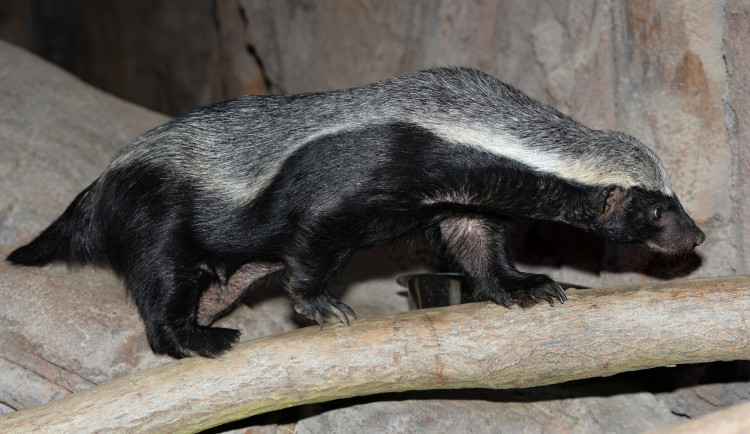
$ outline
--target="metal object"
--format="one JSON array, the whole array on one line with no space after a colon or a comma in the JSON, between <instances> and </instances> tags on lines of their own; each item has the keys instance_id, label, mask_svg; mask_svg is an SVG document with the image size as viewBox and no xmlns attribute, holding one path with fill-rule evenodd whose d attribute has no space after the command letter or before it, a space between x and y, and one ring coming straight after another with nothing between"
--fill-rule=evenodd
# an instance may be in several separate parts
<instances>
[{"instance_id":1,"label":"metal object","mask_svg":"<svg viewBox=\"0 0 750 434\"><path fill-rule=\"evenodd\" d=\"M459 273L421 273L397 277L397 282L402 286L408 289L409 308L413 310L417 309L455 305L472 301L470 293L466 293L468 289L466 284L465 277Z\"/></svg>"}]
</instances>

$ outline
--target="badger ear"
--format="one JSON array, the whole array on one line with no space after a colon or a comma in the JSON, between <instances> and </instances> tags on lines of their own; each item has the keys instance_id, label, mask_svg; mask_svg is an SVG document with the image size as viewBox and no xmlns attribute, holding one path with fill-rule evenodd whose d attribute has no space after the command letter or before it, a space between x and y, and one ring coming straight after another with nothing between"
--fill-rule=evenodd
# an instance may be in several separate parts
<instances>
[{"instance_id":1,"label":"badger ear","mask_svg":"<svg viewBox=\"0 0 750 434\"><path fill-rule=\"evenodd\" d=\"M604 189L600 194L603 199L600 210L601 214L601 217L607 217L614 211L622 207L625 203L629 201L629 198L626 190L616 186Z\"/></svg>"}]
</instances>

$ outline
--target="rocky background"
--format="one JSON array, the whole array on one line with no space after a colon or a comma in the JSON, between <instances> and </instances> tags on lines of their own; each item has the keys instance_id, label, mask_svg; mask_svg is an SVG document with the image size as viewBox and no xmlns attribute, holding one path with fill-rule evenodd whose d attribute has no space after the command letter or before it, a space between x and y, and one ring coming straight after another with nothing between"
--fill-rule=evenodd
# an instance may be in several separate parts
<instances>
[{"instance_id":1,"label":"rocky background","mask_svg":"<svg viewBox=\"0 0 750 434\"><path fill-rule=\"evenodd\" d=\"M622 130L642 139L659 153L685 208L707 234L707 240L693 255L667 260L633 247L613 245L568 228L546 224L521 224L513 246L522 268L543 270L557 279L596 287L661 279L750 273L750 144L750 4L743 0L669 2L625 0L375 2L214 0L101 2L93 0L68 1L0 1L0 38L16 46L0 43L0 244L20 245L56 217L76 194L95 178L115 151L141 132L165 121L168 117L119 100L93 88L21 49L32 51L102 90L172 117L204 104L248 93L295 93L355 86L425 67L450 64L479 67L592 127ZM574 384L512 392L472 391L385 396L289 410L245 422L272 432L293 425L298 432L373 430L413 431L466 429L481 432L510 427L541 431L638 431L706 413L724 405L750 400L750 366L735 362L663 369ZM39 404L113 377L169 360L149 354L137 312L120 284L106 272L86 269L72 274L60 266L30 272L1 264L0 271L0 413ZM385 313L407 308L392 277L414 269L436 266L429 254L408 254L398 247L358 254L333 288L361 315ZM226 319L242 329L245 339L304 325L270 288Z\"/></svg>"}]
</instances>

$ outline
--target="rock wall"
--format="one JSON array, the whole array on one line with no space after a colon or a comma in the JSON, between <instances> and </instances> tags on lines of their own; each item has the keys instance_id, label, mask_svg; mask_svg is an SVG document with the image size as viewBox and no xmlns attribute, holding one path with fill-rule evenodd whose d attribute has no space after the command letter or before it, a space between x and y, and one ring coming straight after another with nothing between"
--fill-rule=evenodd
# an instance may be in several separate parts
<instances>
[{"instance_id":1,"label":"rock wall","mask_svg":"<svg viewBox=\"0 0 750 434\"><path fill-rule=\"evenodd\" d=\"M723 223L729 227L737 253L733 259L734 269L740 273L750 273L750 199L750 127L750 6L746 0L729 0L725 10L724 55L727 65L728 81L724 98L727 130L729 135L729 143L732 150L732 161L731 172L727 169L725 176L731 173L733 184L732 190L733 210L730 221Z\"/></svg>"}]
</instances>

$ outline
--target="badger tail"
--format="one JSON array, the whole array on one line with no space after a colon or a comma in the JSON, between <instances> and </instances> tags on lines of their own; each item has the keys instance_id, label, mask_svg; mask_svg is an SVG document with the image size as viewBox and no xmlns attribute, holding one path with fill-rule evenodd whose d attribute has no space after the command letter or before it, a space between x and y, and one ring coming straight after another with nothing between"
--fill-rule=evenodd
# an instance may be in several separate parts
<instances>
[{"instance_id":1,"label":"badger tail","mask_svg":"<svg viewBox=\"0 0 750 434\"><path fill-rule=\"evenodd\" d=\"M78 195L62 215L30 243L13 251L6 259L12 263L20 265L41 266L54 261L62 261L72 264L81 264L94 261L97 249L97 237L95 231L90 223L92 218L94 197L93 193L96 183L94 183Z\"/></svg>"}]
</instances>

